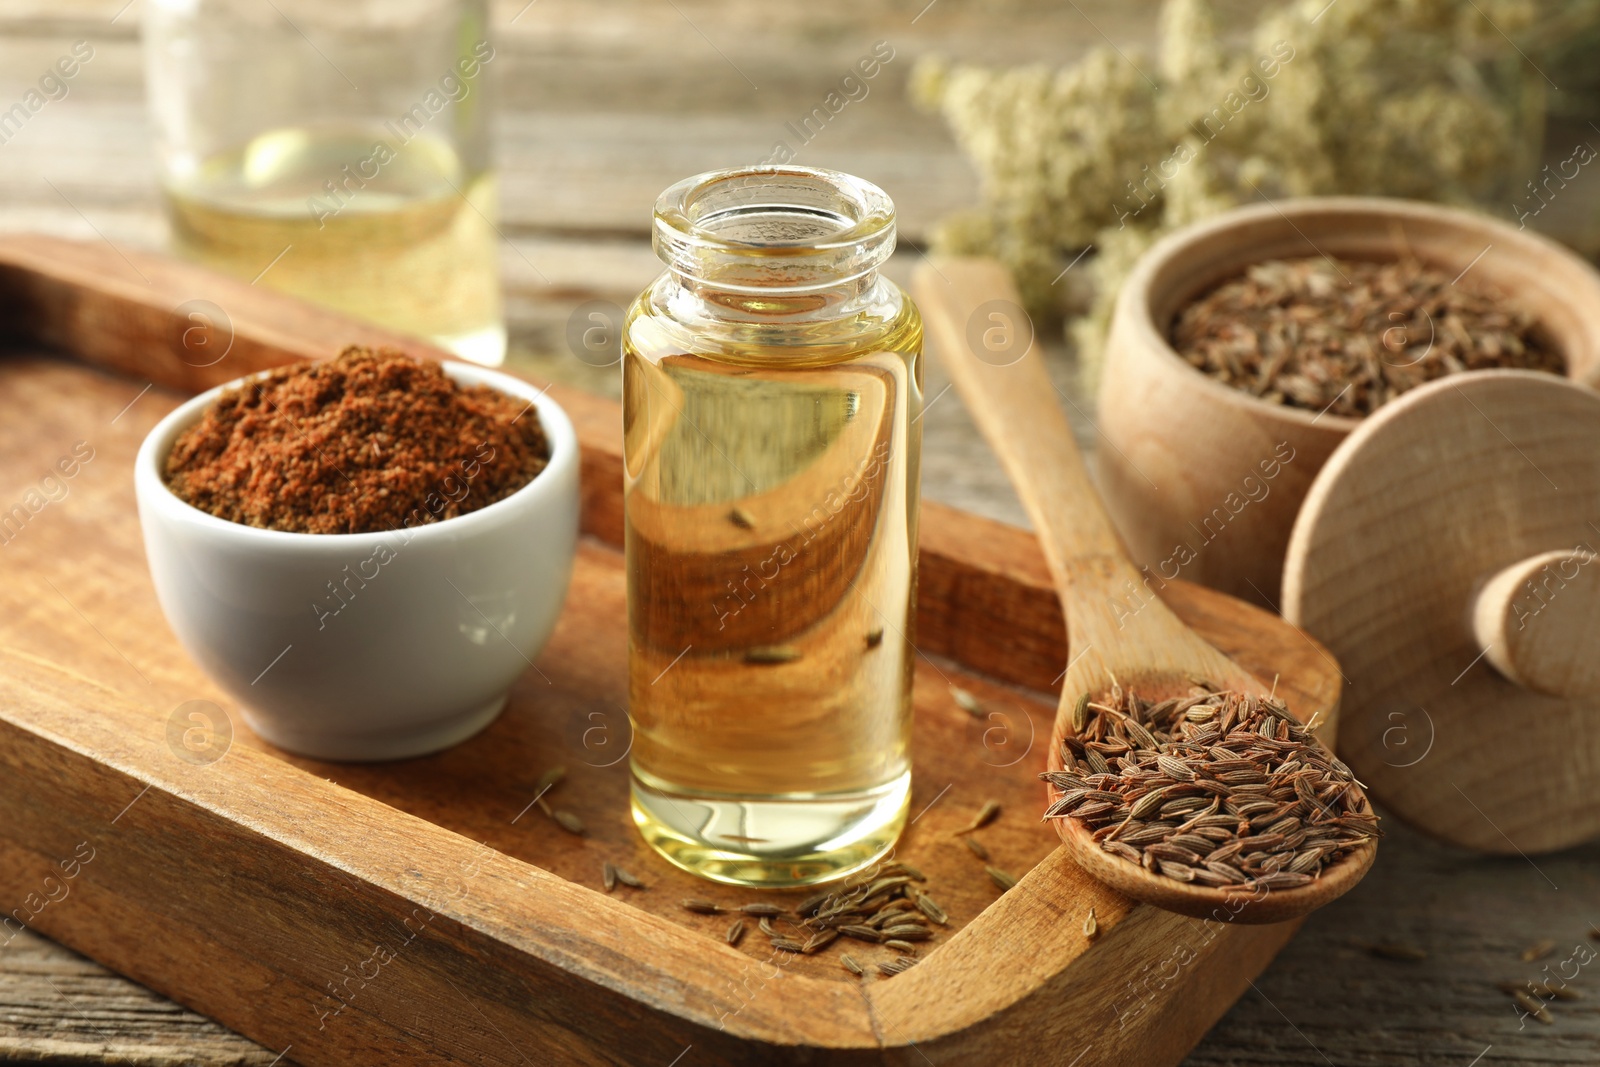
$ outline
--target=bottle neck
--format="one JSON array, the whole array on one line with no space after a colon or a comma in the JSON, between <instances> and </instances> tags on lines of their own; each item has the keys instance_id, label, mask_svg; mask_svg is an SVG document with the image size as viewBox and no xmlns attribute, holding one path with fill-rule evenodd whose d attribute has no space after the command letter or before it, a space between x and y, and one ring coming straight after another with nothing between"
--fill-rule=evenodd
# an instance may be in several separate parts
<instances>
[{"instance_id":1,"label":"bottle neck","mask_svg":"<svg viewBox=\"0 0 1600 1067\"><path fill-rule=\"evenodd\" d=\"M771 289L756 291L734 288L676 271L669 271L664 279L668 300L677 308L693 303L703 317L753 323L845 318L854 314L858 308L875 302L882 290L881 275L875 270L839 284L802 291Z\"/></svg>"},{"instance_id":2,"label":"bottle neck","mask_svg":"<svg viewBox=\"0 0 1600 1067\"><path fill-rule=\"evenodd\" d=\"M660 287L666 304L692 316L752 323L786 323L843 317L882 299L885 287L878 270L894 249L895 231L892 203L876 186L837 172L797 167L758 167L700 175L669 188L657 202L653 246L669 270Z\"/></svg>"}]
</instances>

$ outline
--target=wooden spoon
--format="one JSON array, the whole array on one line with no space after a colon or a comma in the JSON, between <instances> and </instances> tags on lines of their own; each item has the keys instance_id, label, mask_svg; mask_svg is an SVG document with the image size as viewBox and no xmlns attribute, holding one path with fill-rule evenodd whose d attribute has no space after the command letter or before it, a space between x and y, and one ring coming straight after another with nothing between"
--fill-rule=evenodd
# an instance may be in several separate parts
<instances>
[{"instance_id":1,"label":"wooden spoon","mask_svg":"<svg viewBox=\"0 0 1600 1067\"><path fill-rule=\"evenodd\" d=\"M1129 561L1097 496L1032 336L1032 328L1004 268L989 259L940 260L919 270L913 288L935 346L980 429L1000 458L1034 524L1067 619L1071 651L1049 753L1050 769L1061 769L1061 740L1071 733L1071 711L1081 693L1097 698L1118 684L1152 701L1185 694L1199 681L1214 689L1266 694L1268 687L1191 631L1154 594L1163 584L1159 576L1138 570ZM1247 923L1283 922L1322 906L1352 888L1374 861L1376 842L1367 841L1306 886L1253 893L1184 883L1149 871L1102 850L1079 820L1053 820L1066 846L1083 869L1128 897L1192 916ZM1333 716L1335 707L1297 709L1301 721Z\"/></svg>"}]
</instances>

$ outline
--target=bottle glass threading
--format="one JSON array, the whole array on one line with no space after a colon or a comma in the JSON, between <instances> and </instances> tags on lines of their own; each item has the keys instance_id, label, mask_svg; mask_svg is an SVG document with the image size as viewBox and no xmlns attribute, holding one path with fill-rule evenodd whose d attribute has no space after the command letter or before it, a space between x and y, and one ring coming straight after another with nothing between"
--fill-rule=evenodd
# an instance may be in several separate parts
<instances>
[{"instance_id":1,"label":"bottle glass threading","mask_svg":"<svg viewBox=\"0 0 1600 1067\"><path fill-rule=\"evenodd\" d=\"M904 825L910 790L911 683L920 438L922 325L911 299L879 272L895 242L893 205L881 189L846 174L800 167L759 167L700 175L669 188L657 202L653 243L668 268L632 305L624 330L625 497L634 820L647 840L673 863L709 879L738 884L782 886L821 882L863 868L888 851Z\"/></svg>"}]
</instances>

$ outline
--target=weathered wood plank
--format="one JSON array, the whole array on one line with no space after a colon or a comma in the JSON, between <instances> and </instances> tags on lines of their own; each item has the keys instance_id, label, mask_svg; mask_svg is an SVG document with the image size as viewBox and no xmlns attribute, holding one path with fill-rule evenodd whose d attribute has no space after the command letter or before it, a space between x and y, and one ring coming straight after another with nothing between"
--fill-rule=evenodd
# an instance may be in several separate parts
<instances>
[{"instance_id":1,"label":"weathered wood plank","mask_svg":"<svg viewBox=\"0 0 1600 1067\"><path fill-rule=\"evenodd\" d=\"M1 791L7 816L0 857L8 897L22 898L83 833L97 850L57 905L26 896L30 922L274 1044L294 1042L308 1063L390 1062L403 1046L439 1062L515 1062L488 1032L453 1029L449 988L466 987L490 1026L563 1062L617 1062L616 1033L657 1056L693 1044L705 1063L772 1062L785 1045L819 1045L819 1062L895 1062L864 1050L913 1042L954 1063L981 1019L999 1041L998 1014L1015 1021L1007 1045L1036 1044L1035 1021L1066 997L1094 1000L1086 985L1116 981L1109 953L1142 957L1197 923L1118 899L1063 859L1047 827L1012 814L983 832L996 860L1025 875L1014 896L1000 896L977 862L950 838L984 796L1000 797L1008 813L1029 811L1039 788L1026 757L1050 701L932 662L918 665L918 819L899 853L925 870L951 915L949 954L931 954L913 982L951 973L949 1010L906 1014L904 1003L869 985L858 991L832 960L806 957L788 964L784 989L809 1006L798 1016L788 998L728 999L747 958L718 943L716 926L684 913L675 900L690 893L733 904L748 894L699 883L652 860L627 818L625 770L589 764L593 709L621 701L623 563L615 549L589 543L580 553L571 603L538 673L524 677L508 712L480 738L436 757L399 764L339 766L271 755L243 731L224 762L202 768L180 766L167 748L162 711L198 693L226 702L186 661L162 626L138 554L126 467L137 439L178 398L155 390L116 425L109 425L133 383L60 363L7 359L5 445L15 460L0 488L11 497L63 439L89 427L99 452L62 505L35 519L5 547L14 562L7 612ZM1188 980L1214 991L1180 1010L1183 1026L1109 1034L1091 1062L1118 1063L1137 1050L1170 1063L1293 930L1217 930ZM923 648L948 649L953 628L932 625L945 614L981 611L981 586L1006 584L994 571L1001 544L1020 535L943 516L947 542L924 550L924 571L954 576L950 589L924 604ZM404 962L368 984L338 1026L316 1026L322 983L396 933L413 899L438 915L425 938L403 939ZM559 759L572 769L560 795L590 826L583 839L559 833L541 819L516 826L536 768ZM1007 714L1015 758L944 691L951 678ZM1326 691L1336 679L1288 634L1277 633L1254 650L1290 658L1296 682ZM615 858L651 880L654 891L607 897L595 891L601 857ZM1044 951L1007 975L994 967L995 938L960 930L987 924ZM433 903L478 840L491 859L471 894ZM1098 902L1107 938L1091 947L1061 917ZM1031 593L998 620L1021 632L1048 625ZM1211 610L1270 631L1259 611L1217 603ZM1179 609L1215 630L1198 590ZM867 1012L908 1036L875 1036ZM105 917L115 910L138 932L116 932ZM1021 588L1040 565L1032 558L1010 583ZM980 997L966 972L984 978Z\"/></svg>"},{"instance_id":2,"label":"weathered wood plank","mask_svg":"<svg viewBox=\"0 0 1600 1067\"><path fill-rule=\"evenodd\" d=\"M505 231L514 235L528 231L645 233L654 196L687 173L766 159L779 141L794 149L798 162L845 169L875 180L894 192L906 236L920 241L938 218L974 199L975 181L938 120L918 112L906 97L906 79L918 56L936 52L996 62L1065 62L1100 42L1100 29L1125 41L1149 36L1148 5L1092 0L1068 7L1032 0L971 10L958 3L901 2L731 5L695 0L669 5L634 2L597 6L576 0L546 0L531 7L510 0L497 4L497 55L491 70L499 100L496 126ZM0 101L21 94L74 39L88 39L97 49L64 100L48 103L0 155L0 177L12 203L45 204L59 199L52 183L94 218L95 208L131 204L156 210L134 12L110 22L122 0L37 9L28 5L0 12ZM786 124L798 124L879 40L889 42L895 58L807 145Z\"/></svg>"},{"instance_id":3,"label":"weathered wood plank","mask_svg":"<svg viewBox=\"0 0 1600 1067\"><path fill-rule=\"evenodd\" d=\"M1110 39L1132 55L1154 39L1154 0L1085 0L1067 6L1034 0L972 4L894 0L793 5L728 5L702 0L665 5L636 0L596 7L578 0L496 2L498 54L491 72L499 99L495 133L502 170L505 233L644 234L650 203L662 187L690 172L765 159L780 140L797 152L797 161L851 170L884 184L897 197L905 236L921 242L941 216L973 202L978 186L938 120L918 112L906 97L906 80L917 58L931 53L996 64L1069 62ZM15 204L42 204L59 199L52 182L93 218L96 208L130 204L156 211L133 9L112 22L123 0L82 0L41 10L32 0L0 11L0 102L17 98L75 38L90 40L97 49L64 100L49 103L0 154L0 177ZM881 39L894 49L894 60L807 145L787 125L810 113L862 55ZM1600 246L1593 188L1566 194L1533 222L1543 232L1562 233L1589 252ZM1255 5L1230 0L1219 5L1222 26L1247 27L1257 14ZM1550 160L1559 162L1589 130L1579 124L1550 138Z\"/></svg>"},{"instance_id":4,"label":"weathered wood plank","mask_svg":"<svg viewBox=\"0 0 1600 1067\"><path fill-rule=\"evenodd\" d=\"M275 1054L215 1023L32 932L24 930L0 951L0 1062L83 1062L136 1064L140 1067L183 1067L197 1063L227 1067L271 1067Z\"/></svg>"},{"instance_id":5,"label":"weathered wood plank","mask_svg":"<svg viewBox=\"0 0 1600 1067\"><path fill-rule=\"evenodd\" d=\"M1191 1055L1187 1067L1230 1067L1247 1064L1317 1067L1369 1064L1465 1067L1470 1064L1578 1065L1595 1063L1600 1037L1600 944L1588 932L1600 915L1600 845L1591 844L1556 855L1533 858L1477 856L1437 843L1390 819L1377 863L1360 886L1309 919L1300 934ZM1519 1019L1519 1010L1497 984L1550 980L1564 974L1581 1000L1551 1002L1552 1025ZM1428 957L1417 963L1374 957L1366 946L1386 941L1423 949ZM1524 950L1546 938L1556 943L1547 957L1530 963L1519 958ZM1575 952L1589 964L1563 965Z\"/></svg>"},{"instance_id":6,"label":"weathered wood plank","mask_svg":"<svg viewBox=\"0 0 1600 1067\"><path fill-rule=\"evenodd\" d=\"M1573 984L1584 1000L1554 1003L1555 1024L1521 1023L1510 999L1495 987L1497 982L1541 980L1581 944L1599 946L1585 937L1600 887L1600 849L1593 846L1534 861L1472 857L1392 824L1377 863L1361 887L1309 919L1298 936L1186 1060L1186 1067L1326 1067L1326 1063L1464 1067L1485 1050L1481 1064L1589 1065L1600 1040L1600 981L1594 964L1581 968ZM165 1067L194 1063L266 1067L274 1054L41 937L26 933L0 953L0 1057L33 1062L113 1062ZM1421 948L1430 955L1416 963L1380 959L1362 946L1387 940ZM1558 939L1558 950L1545 960L1525 964L1518 955L1544 937ZM1128 977L1133 994L1145 980L1155 982L1158 959ZM71 998L70 1009L51 981Z\"/></svg>"},{"instance_id":7,"label":"weathered wood plank","mask_svg":"<svg viewBox=\"0 0 1600 1067\"><path fill-rule=\"evenodd\" d=\"M514 342L523 358L540 357L537 373L607 391L615 372L580 365L563 347L565 319L583 299L626 300L656 269L642 231L649 200L665 181L761 145L799 111L859 42L883 36L908 49L889 69L903 74L913 54L934 50L986 61L1063 60L1098 39L1070 6L1043 0L974 4L940 0L903 33L925 0L761 5L755 22L725 23L722 6L679 0L677 5L727 50L724 26L735 42L766 36L783 43L750 52L762 69L758 93L727 68L666 4L542 0L507 28L526 0L496 0L507 47L499 136L507 181L507 245L502 249ZM1554 1027L1519 1023L1493 982L1537 977L1541 966L1516 959L1521 947L1545 936L1581 941L1600 889L1600 854L1592 847L1536 861L1558 892L1521 860L1476 860L1393 826L1376 868L1359 889L1317 916L1189 1058L1193 1065L1454 1064L1588 1064L1600 1039L1600 983L1591 964L1576 980L1588 999L1559 1005ZM131 248L158 248L165 237L153 188L135 37L137 6L112 21L125 0L9 0L0 13L0 100L7 104L73 39L90 37L99 51L68 99L48 107L23 135L0 147L0 230L36 229L93 239L95 228ZM0 1059L51 1063L267 1064L274 1055L30 933L0 951ZM966 203L975 187L938 126L904 105L899 89L885 82L817 142L802 162L939 171L941 179L923 188L886 169L913 238L947 205ZM1016 521L1021 513L952 395L928 411L925 495ZM1150 4L1082 0L1076 6L1121 43L1148 37ZM1377 960L1355 945L1388 937L1411 941L1432 953L1420 965ZM540 200L540 182L592 183L602 196ZM1538 223L1566 208L1585 215L1588 203L1576 195L1557 202ZM678 171L650 170L665 144ZM42 174L69 193L75 208L38 179ZM929 367L928 397L938 396L943 381ZM71 1011L45 979L54 980L75 1002ZM632 181L602 172L617 167L640 175ZM1062 383L1070 373L1058 351Z\"/></svg>"},{"instance_id":8,"label":"weathered wood plank","mask_svg":"<svg viewBox=\"0 0 1600 1067\"><path fill-rule=\"evenodd\" d=\"M1012 814L1036 808L1038 723L1050 718L1051 698L1000 683L1046 688L1066 654L1063 625L1035 548L1022 532L926 506L919 608L915 819L897 854L927 871L951 917L949 952L932 952L907 984L933 983L940 1011L922 1010L902 992L857 984L822 956L788 961L783 997L736 999L755 943L733 951L675 901L692 893L732 905L748 894L697 882L654 861L627 817L625 768L590 760L595 711L621 704L624 586L617 517L621 412L603 400L552 388L574 419L585 456L584 530L607 544L580 550L567 611L537 671L524 676L507 712L480 737L438 756L396 764L340 766L268 754L246 733L225 761L200 769L175 766L160 712L200 693L226 701L180 652L161 621L138 550L127 470L136 442L178 397L157 388L121 418L139 378L187 389L292 358L329 358L346 338L407 341L167 260L36 237L2 241L4 317L13 336L59 346L94 364L139 375L133 382L58 361L6 360L0 494L16 496L62 440L89 431L101 456L61 504L9 540L2 714L0 875L9 897L26 897L29 924L274 1046L291 1042L306 1063L388 1063L403 1046L435 1062L511 1062L488 1033L455 1031L452 990L469 989L491 1027L531 1046L558 1045L572 1062L616 1062L622 1046L653 1056L693 1044L703 1062L901 1062L907 1045L958 1063L973 1044L1039 1051L1063 1004L1095 1005L1095 989L1117 981L1116 956L1144 957L1198 924L1120 899L1065 860L1047 826L1013 814L983 831L994 858L1023 877L1006 896L950 836L986 796ZM1215 927L1184 982L1155 994L1183 1023L1107 1033L1087 1063L1174 1062L1293 932L1291 926L1243 929ZM1291 703L1327 704L1338 678L1310 644L1266 613L1197 589L1172 586L1176 610L1265 675L1282 669ZM336 1027L310 1026L335 966L387 938L413 902L439 919ZM178 357L173 306L196 287L230 311L235 331L228 364L200 371ZM589 825L582 839L518 821L536 768L557 760L572 768L560 795ZM67 905L50 908L27 894L81 831L105 846ZM477 840L493 863L474 893L439 904L434 892ZM609 897L593 891L601 857L647 872L657 891ZM998 715L977 723L947 691L958 683ZM997 968L994 955L1010 939L1034 949L1025 966ZM1082 908L1098 903L1106 937L1092 944L1079 933ZM1209 991L1181 1003L1173 998L1186 985ZM107 925L116 909L136 933Z\"/></svg>"}]
</instances>

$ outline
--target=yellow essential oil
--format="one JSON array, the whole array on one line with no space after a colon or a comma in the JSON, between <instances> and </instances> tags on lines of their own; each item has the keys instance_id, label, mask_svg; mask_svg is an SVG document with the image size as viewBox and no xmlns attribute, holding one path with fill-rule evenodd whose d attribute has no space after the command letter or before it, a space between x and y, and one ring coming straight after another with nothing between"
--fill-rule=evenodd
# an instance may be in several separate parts
<instances>
[{"instance_id":1,"label":"yellow essential oil","mask_svg":"<svg viewBox=\"0 0 1600 1067\"><path fill-rule=\"evenodd\" d=\"M911 299L877 272L895 245L893 207L881 189L847 175L800 167L767 167L702 175L668 189L657 204L655 242L668 269L631 307L624 332L625 497L634 820L647 840L673 863L715 881L782 887L820 882L859 870L890 850L905 822L910 789L911 698L920 435L922 326Z\"/></svg>"},{"instance_id":2,"label":"yellow essential oil","mask_svg":"<svg viewBox=\"0 0 1600 1067\"><path fill-rule=\"evenodd\" d=\"M201 160L191 173L168 179L166 197L175 248L180 254L211 267L406 333L426 337L468 359L495 365L503 360L506 342L499 295L493 174L470 171L447 141L426 132L402 141L389 129L290 127L259 134L242 147Z\"/></svg>"}]
</instances>

